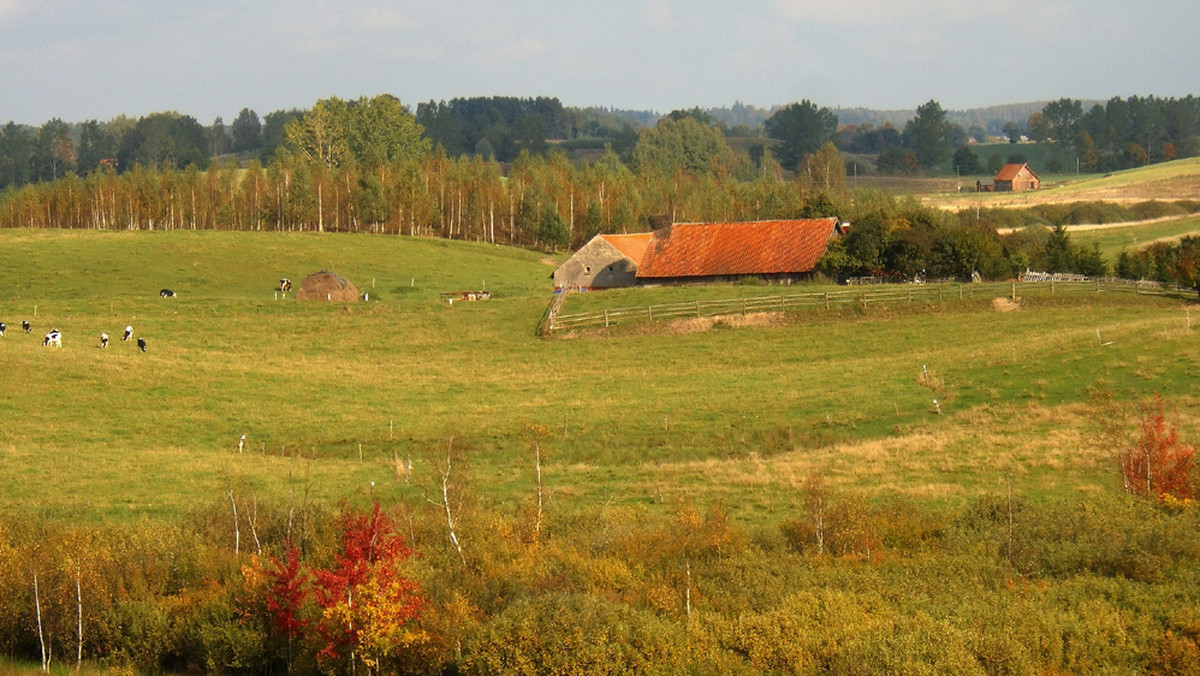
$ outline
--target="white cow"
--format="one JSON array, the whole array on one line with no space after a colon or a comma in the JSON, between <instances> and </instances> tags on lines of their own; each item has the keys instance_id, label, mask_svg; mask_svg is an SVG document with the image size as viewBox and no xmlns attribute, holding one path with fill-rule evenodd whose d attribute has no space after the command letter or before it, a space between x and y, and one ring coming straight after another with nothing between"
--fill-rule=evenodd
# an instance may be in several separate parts
<instances>
[{"instance_id":1,"label":"white cow","mask_svg":"<svg viewBox=\"0 0 1200 676\"><path fill-rule=\"evenodd\" d=\"M50 346L52 345L57 348L62 348L61 339L61 334L57 329L53 329L48 333L47 333L43 341L43 346Z\"/></svg>"},{"instance_id":2,"label":"white cow","mask_svg":"<svg viewBox=\"0 0 1200 676\"><path fill-rule=\"evenodd\" d=\"M131 339L133 332L132 326L126 326L122 339L123 341L127 341Z\"/></svg>"},{"instance_id":3,"label":"white cow","mask_svg":"<svg viewBox=\"0 0 1200 676\"><path fill-rule=\"evenodd\" d=\"M106 332L102 332L100 336L101 346L102 348L106 348L108 344L109 340L109 336Z\"/></svg>"}]
</instances>

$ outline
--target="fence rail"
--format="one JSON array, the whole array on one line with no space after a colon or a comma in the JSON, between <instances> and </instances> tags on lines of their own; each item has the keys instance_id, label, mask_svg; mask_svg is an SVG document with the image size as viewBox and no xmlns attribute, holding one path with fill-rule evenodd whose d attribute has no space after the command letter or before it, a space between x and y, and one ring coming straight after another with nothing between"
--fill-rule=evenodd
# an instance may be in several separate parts
<instances>
[{"instance_id":1,"label":"fence rail","mask_svg":"<svg viewBox=\"0 0 1200 676\"><path fill-rule=\"evenodd\" d=\"M873 304L924 302L993 298L1003 295L1012 299L1022 296L1111 292L1176 297L1192 293L1191 289L1154 282L1103 278L1061 280L1053 277L997 283L876 285L847 289L743 298L699 300L631 307L612 308L564 315L559 312L564 304L561 296L556 296L558 303L548 315L543 327L544 333L575 329L604 327L641 322L652 322L690 317L709 317L769 312L783 312L814 308L829 308L856 304L866 307Z\"/></svg>"}]
</instances>

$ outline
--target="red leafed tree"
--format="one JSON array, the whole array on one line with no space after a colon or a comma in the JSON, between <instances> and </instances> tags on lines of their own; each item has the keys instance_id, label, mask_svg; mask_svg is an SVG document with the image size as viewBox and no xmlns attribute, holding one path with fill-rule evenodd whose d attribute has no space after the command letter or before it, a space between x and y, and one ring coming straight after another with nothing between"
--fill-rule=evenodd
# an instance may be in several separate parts
<instances>
[{"instance_id":1,"label":"red leafed tree","mask_svg":"<svg viewBox=\"0 0 1200 676\"><path fill-rule=\"evenodd\" d=\"M289 541L285 544L286 548L285 560L273 558L271 567L265 574L269 584L266 601L275 629L288 638L288 660L289 674L291 669L293 642L301 637L310 621L301 615L303 602L307 594L306 583L310 576L301 569L298 548Z\"/></svg>"},{"instance_id":2,"label":"red leafed tree","mask_svg":"<svg viewBox=\"0 0 1200 676\"><path fill-rule=\"evenodd\" d=\"M410 628L411 621L416 619L425 602L416 583L402 576L399 565L413 553L396 532L393 525L376 500L370 513L346 512L342 522L342 549L332 568L315 570L314 594L323 614L317 628L324 644L318 657L337 659L348 651L353 659L358 658L372 666L395 649L419 640L421 633Z\"/></svg>"},{"instance_id":3,"label":"red leafed tree","mask_svg":"<svg viewBox=\"0 0 1200 676\"><path fill-rule=\"evenodd\" d=\"M1123 478L1126 489L1133 493L1162 499L1167 496L1182 500L1191 498L1191 472L1194 452L1193 448L1179 442L1175 428L1168 426L1164 418L1162 396L1157 394L1152 402L1142 406L1137 438L1135 442L1121 453L1120 460Z\"/></svg>"}]
</instances>

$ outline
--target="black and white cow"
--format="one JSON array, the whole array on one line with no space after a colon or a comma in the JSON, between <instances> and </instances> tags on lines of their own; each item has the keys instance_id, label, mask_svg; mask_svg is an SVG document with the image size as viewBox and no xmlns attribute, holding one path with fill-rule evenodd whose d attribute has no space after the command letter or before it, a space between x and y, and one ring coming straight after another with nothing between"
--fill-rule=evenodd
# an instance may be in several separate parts
<instances>
[{"instance_id":1,"label":"black and white cow","mask_svg":"<svg viewBox=\"0 0 1200 676\"><path fill-rule=\"evenodd\" d=\"M176 295L174 291L166 288L160 289L160 298L174 298Z\"/></svg>"},{"instance_id":2,"label":"black and white cow","mask_svg":"<svg viewBox=\"0 0 1200 676\"><path fill-rule=\"evenodd\" d=\"M290 279L286 278L281 278L279 282L279 291L286 292L290 290L292 285Z\"/></svg>"},{"instance_id":3,"label":"black and white cow","mask_svg":"<svg viewBox=\"0 0 1200 676\"><path fill-rule=\"evenodd\" d=\"M147 349L147 345L145 340L140 336L137 340L137 344L138 348L141 352L145 353Z\"/></svg>"},{"instance_id":4,"label":"black and white cow","mask_svg":"<svg viewBox=\"0 0 1200 676\"><path fill-rule=\"evenodd\" d=\"M0 337L4 336L6 332L6 325L2 322L0 322Z\"/></svg>"},{"instance_id":5,"label":"black and white cow","mask_svg":"<svg viewBox=\"0 0 1200 676\"><path fill-rule=\"evenodd\" d=\"M22 320L22 327L24 332L26 333L30 333L31 329L31 327L28 321L26 320Z\"/></svg>"},{"instance_id":6,"label":"black and white cow","mask_svg":"<svg viewBox=\"0 0 1200 676\"><path fill-rule=\"evenodd\" d=\"M133 334L132 326L126 325L122 339L123 342L130 340Z\"/></svg>"},{"instance_id":7,"label":"black and white cow","mask_svg":"<svg viewBox=\"0 0 1200 676\"><path fill-rule=\"evenodd\" d=\"M109 340L108 334L106 332L102 332L100 336L101 348L107 348Z\"/></svg>"},{"instance_id":8,"label":"black and white cow","mask_svg":"<svg viewBox=\"0 0 1200 676\"><path fill-rule=\"evenodd\" d=\"M61 339L61 333L56 329L52 329L45 337L42 344L44 347L52 345L57 348L62 348Z\"/></svg>"}]
</instances>

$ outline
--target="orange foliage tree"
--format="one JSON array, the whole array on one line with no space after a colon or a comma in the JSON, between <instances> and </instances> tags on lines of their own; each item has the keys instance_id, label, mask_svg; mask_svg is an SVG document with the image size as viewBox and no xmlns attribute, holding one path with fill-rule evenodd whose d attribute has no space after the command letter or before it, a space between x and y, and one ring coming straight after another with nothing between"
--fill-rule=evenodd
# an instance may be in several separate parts
<instances>
[{"instance_id":1,"label":"orange foliage tree","mask_svg":"<svg viewBox=\"0 0 1200 676\"><path fill-rule=\"evenodd\" d=\"M1133 444L1122 450L1119 459L1125 488L1131 493L1163 499L1168 496L1183 501L1192 497L1191 476L1194 448L1180 442L1175 427L1167 425L1163 411L1163 399L1157 394L1152 402L1142 405L1137 436Z\"/></svg>"}]
</instances>

